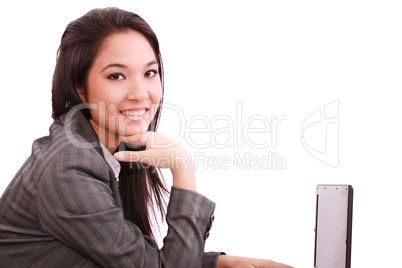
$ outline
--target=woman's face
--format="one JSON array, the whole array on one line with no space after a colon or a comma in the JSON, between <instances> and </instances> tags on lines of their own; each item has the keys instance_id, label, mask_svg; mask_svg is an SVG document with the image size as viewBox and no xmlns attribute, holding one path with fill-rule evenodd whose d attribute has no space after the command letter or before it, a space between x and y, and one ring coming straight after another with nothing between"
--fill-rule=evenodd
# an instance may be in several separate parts
<instances>
[{"instance_id":1,"label":"woman's face","mask_svg":"<svg viewBox=\"0 0 402 268\"><path fill-rule=\"evenodd\" d=\"M105 40L88 73L86 88L86 92L79 95L84 102L89 104L91 116L90 123L98 135L101 142L109 148L118 146L119 140L119 136L127 136L146 132L150 123L154 116L161 98L162 93L162 89L160 77L158 73L159 66L152 48L147 39L141 33L134 31L128 31L114 34L110 36Z\"/></svg>"}]
</instances>

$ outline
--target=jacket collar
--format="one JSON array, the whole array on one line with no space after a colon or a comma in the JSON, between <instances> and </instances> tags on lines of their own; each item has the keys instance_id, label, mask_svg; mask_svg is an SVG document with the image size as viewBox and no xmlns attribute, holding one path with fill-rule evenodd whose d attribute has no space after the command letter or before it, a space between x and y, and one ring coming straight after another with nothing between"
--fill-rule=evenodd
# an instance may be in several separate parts
<instances>
[{"instance_id":1,"label":"jacket collar","mask_svg":"<svg viewBox=\"0 0 402 268\"><path fill-rule=\"evenodd\" d=\"M84 104L79 104L71 109L69 112L62 115L59 118L62 124L64 125L66 134L69 140L77 145L82 147L87 148L93 147L103 157L104 157L100 142L98 137L96 133L92 127L89 121L82 111L82 109L87 108Z\"/></svg>"},{"instance_id":2,"label":"jacket collar","mask_svg":"<svg viewBox=\"0 0 402 268\"><path fill-rule=\"evenodd\" d=\"M81 146L84 148L93 148L105 159L103 152L99 139L97 135L89 121L82 111L80 111L87 107L83 104L79 104L71 109L69 112L59 117L60 122L64 126L64 130L70 142L76 143L77 146ZM114 172L106 160L104 162L108 165L110 172L111 178L110 182L110 186L117 206L122 207L122 204Z\"/></svg>"}]
</instances>

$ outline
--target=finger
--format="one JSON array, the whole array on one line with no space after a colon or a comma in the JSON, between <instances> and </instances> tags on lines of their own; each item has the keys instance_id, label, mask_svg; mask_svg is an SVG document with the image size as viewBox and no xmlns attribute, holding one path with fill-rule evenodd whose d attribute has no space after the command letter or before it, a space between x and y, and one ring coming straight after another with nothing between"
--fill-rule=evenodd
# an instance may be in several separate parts
<instances>
[{"instance_id":1,"label":"finger","mask_svg":"<svg viewBox=\"0 0 402 268\"><path fill-rule=\"evenodd\" d=\"M294 268L294 267L281 263L277 263L277 266L274 267L281 268Z\"/></svg>"},{"instance_id":2,"label":"finger","mask_svg":"<svg viewBox=\"0 0 402 268\"><path fill-rule=\"evenodd\" d=\"M134 152L130 151L123 151L115 153L114 156L118 161L125 162L138 162L146 164L152 166L162 168L168 168L170 165L171 160L167 157L159 156L155 155L154 150L147 150L143 151L138 151Z\"/></svg>"},{"instance_id":3,"label":"finger","mask_svg":"<svg viewBox=\"0 0 402 268\"><path fill-rule=\"evenodd\" d=\"M125 162L138 162L140 158L140 154L139 156L138 152L124 151L123 151L119 151L114 154L114 156L118 161Z\"/></svg>"}]
</instances>

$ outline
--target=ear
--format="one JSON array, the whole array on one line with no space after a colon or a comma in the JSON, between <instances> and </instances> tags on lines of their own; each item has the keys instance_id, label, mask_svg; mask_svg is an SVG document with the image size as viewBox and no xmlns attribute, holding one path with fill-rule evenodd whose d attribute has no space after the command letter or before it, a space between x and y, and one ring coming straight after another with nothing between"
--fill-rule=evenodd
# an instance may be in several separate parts
<instances>
[{"instance_id":1,"label":"ear","mask_svg":"<svg viewBox=\"0 0 402 268\"><path fill-rule=\"evenodd\" d=\"M76 91L79 97L83 103L86 103L86 96L85 91L82 87L78 86L76 86Z\"/></svg>"}]
</instances>

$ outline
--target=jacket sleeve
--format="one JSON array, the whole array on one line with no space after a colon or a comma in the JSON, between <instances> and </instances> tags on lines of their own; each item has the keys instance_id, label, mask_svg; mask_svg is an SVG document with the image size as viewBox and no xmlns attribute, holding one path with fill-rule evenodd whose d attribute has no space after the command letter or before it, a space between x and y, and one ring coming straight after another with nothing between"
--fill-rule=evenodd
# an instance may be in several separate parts
<instances>
[{"instance_id":1,"label":"jacket sleeve","mask_svg":"<svg viewBox=\"0 0 402 268\"><path fill-rule=\"evenodd\" d=\"M200 194L187 190L172 187L166 218L168 225L168 233L164 240L164 246L159 250L154 240L142 234L139 228L134 224L125 220L122 209L117 206L109 186L110 172L100 155L91 150L72 147L57 156L46 168L38 185L37 206L39 220L44 232L90 260L99 266L110 267L202 267L204 256L205 235L209 230L211 223L211 216L214 212L215 204Z\"/></svg>"},{"instance_id":2,"label":"jacket sleeve","mask_svg":"<svg viewBox=\"0 0 402 268\"><path fill-rule=\"evenodd\" d=\"M215 268L216 266L217 261L219 256L222 255L227 255L223 252L206 252L204 256L203 264L202 268Z\"/></svg>"}]
</instances>

